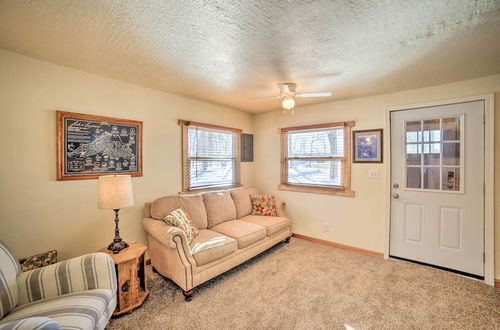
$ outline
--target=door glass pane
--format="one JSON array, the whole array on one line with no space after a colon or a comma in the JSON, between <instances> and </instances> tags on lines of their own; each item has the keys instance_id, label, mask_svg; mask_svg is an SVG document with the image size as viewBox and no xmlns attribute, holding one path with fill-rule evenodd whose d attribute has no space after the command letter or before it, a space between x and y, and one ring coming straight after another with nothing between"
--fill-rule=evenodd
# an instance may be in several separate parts
<instances>
[{"instance_id":1,"label":"door glass pane","mask_svg":"<svg viewBox=\"0 0 500 330\"><path fill-rule=\"evenodd\" d=\"M451 118L443 118L442 121L442 130L443 140L446 141L460 140L460 117L455 117Z\"/></svg>"},{"instance_id":2,"label":"door glass pane","mask_svg":"<svg viewBox=\"0 0 500 330\"><path fill-rule=\"evenodd\" d=\"M421 122L419 121L408 121L410 122L406 122L406 142L421 142L422 140L421 126Z\"/></svg>"},{"instance_id":3,"label":"door glass pane","mask_svg":"<svg viewBox=\"0 0 500 330\"><path fill-rule=\"evenodd\" d=\"M460 168L443 168L442 171L442 189L448 191L459 191L460 189Z\"/></svg>"},{"instance_id":4,"label":"door glass pane","mask_svg":"<svg viewBox=\"0 0 500 330\"><path fill-rule=\"evenodd\" d=\"M408 167L407 170L407 188L421 189L421 168L419 167Z\"/></svg>"},{"instance_id":5,"label":"door glass pane","mask_svg":"<svg viewBox=\"0 0 500 330\"><path fill-rule=\"evenodd\" d=\"M440 120L438 119L434 119L430 120L425 120L423 123L423 141L426 142L440 141L441 134L440 133Z\"/></svg>"},{"instance_id":6,"label":"door glass pane","mask_svg":"<svg viewBox=\"0 0 500 330\"><path fill-rule=\"evenodd\" d=\"M434 167L428 168L430 167L424 167L424 189L430 189L439 190L440 188L440 184L439 167Z\"/></svg>"},{"instance_id":7,"label":"door glass pane","mask_svg":"<svg viewBox=\"0 0 500 330\"><path fill-rule=\"evenodd\" d=\"M422 144L407 144L406 148L407 158L407 165L420 165L421 163Z\"/></svg>"},{"instance_id":8,"label":"door glass pane","mask_svg":"<svg viewBox=\"0 0 500 330\"><path fill-rule=\"evenodd\" d=\"M439 165L440 163L440 143L424 143L423 145L424 161L424 165Z\"/></svg>"},{"instance_id":9,"label":"door glass pane","mask_svg":"<svg viewBox=\"0 0 500 330\"><path fill-rule=\"evenodd\" d=\"M443 146L443 165L460 165L460 143L450 142L452 143L444 143Z\"/></svg>"}]
</instances>

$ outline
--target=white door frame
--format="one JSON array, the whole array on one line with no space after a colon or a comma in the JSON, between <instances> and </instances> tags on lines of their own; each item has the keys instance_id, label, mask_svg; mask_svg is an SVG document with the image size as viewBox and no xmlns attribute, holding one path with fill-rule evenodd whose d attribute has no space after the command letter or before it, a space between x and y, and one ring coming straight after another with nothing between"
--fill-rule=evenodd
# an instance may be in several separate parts
<instances>
[{"instance_id":1,"label":"white door frame","mask_svg":"<svg viewBox=\"0 0 500 330\"><path fill-rule=\"evenodd\" d=\"M384 258L389 259L390 230L391 208L391 133L390 116L392 111L429 107L457 103L476 101L484 101L485 109L485 147L484 154L485 158L484 165L485 184L484 227L484 251L485 255L484 270L484 282L489 285L494 286L494 93L486 94L434 101L422 103L406 105L393 106L386 108L385 119L386 132L384 132L384 149L385 153L384 157L387 163L387 174L385 180L386 192L386 218L385 239Z\"/></svg>"}]
</instances>

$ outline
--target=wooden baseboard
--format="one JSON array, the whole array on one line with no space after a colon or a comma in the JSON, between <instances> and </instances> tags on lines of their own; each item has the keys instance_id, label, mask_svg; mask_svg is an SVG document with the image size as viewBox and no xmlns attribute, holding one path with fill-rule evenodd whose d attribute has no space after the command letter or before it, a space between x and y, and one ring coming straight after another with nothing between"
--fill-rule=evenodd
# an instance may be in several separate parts
<instances>
[{"instance_id":1,"label":"wooden baseboard","mask_svg":"<svg viewBox=\"0 0 500 330\"><path fill-rule=\"evenodd\" d=\"M292 233L292 237L293 237L310 241L330 246L332 246L357 252L358 252L374 256L379 258L383 258L385 254L378 252L374 251L360 248L342 244L334 242L316 238L300 234Z\"/></svg>"},{"instance_id":2,"label":"wooden baseboard","mask_svg":"<svg viewBox=\"0 0 500 330\"><path fill-rule=\"evenodd\" d=\"M494 281L495 287L500 287L500 279L495 279Z\"/></svg>"}]
</instances>

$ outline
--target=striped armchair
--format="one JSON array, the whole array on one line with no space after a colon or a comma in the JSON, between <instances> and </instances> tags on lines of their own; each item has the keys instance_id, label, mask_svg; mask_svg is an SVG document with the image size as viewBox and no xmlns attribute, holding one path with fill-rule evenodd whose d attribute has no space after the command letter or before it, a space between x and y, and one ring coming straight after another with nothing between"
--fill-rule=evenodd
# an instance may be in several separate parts
<instances>
[{"instance_id":1,"label":"striped armchair","mask_svg":"<svg viewBox=\"0 0 500 330\"><path fill-rule=\"evenodd\" d=\"M114 263L111 257L103 253L95 253L86 255L27 272L21 273L19 264L17 260L4 243L0 240L0 330L15 329L104 329L108 322L116 306L116 275Z\"/></svg>"}]
</instances>

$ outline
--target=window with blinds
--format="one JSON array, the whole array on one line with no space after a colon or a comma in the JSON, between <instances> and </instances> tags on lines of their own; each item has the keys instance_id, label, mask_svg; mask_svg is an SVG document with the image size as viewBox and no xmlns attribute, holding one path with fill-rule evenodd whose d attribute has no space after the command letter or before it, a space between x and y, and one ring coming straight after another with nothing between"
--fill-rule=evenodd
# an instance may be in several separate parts
<instances>
[{"instance_id":1,"label":"window with blinds","mask_svg":"<svg viewBox=\"0 0 500 330\"><path fill-rule=\"evenodd\" d=\"M350 185L350 128L353 122L337 123L295 127L281 129L282 152L281 167L281 189L325 193L338 193L351 196Z\"/></svg>"},{"instance_id":2,"label":"window with blinds","mask_svg":"<svg viewBox=\"0 0 500 330\"><path fill-rule=\"evenodd\" d=\"M183 157L184 169L184 191L190 191L204 189L223 188L239 185L239 140L240 130L199 123L187 122L183 122L183 134L184 152Z\"/></svg>"}]
</instances>

